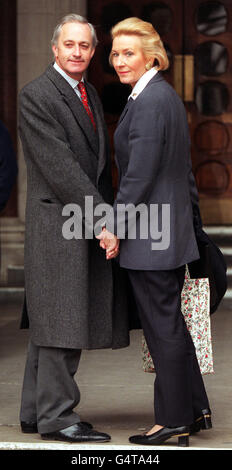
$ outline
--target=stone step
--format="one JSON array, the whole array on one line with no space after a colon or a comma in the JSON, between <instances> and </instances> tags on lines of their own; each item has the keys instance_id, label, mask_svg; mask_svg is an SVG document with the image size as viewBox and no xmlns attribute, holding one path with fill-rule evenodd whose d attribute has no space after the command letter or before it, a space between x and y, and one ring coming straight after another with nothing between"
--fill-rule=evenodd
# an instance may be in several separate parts
<instances>
[{"instance_id":1,"label":"stone step","mask_svg":"<svg viewBox=\"0 0 232 470\"><path fill-rule=\"evenodd\" d=\"M226 260L228 268L232 265L232 246L228 247L218 245Z\"/></svg>"},{"instance_id":2,"label":"stone step","mask_svg":"<svg viewBox=\"0 0 232 470\"><path fill-rule=\"evenodd\" d=\"M0 304L5 303L23 303L24 297L24 287L13 287L4 286L0 287Z\"/></svg>"},{"instance_id":3,"label":"stone step","mask_svg":"<svg viewBox=\"0 0 232 470\"><path fill-rule=\"evenodd\" d=\"M203 228L205 231L209 236L219 247L219 248L228 247L232 247L232 227L228 226L207 226Z\"/></svg>"},{"instance_id":4,"label":"stone step","mask_svg":"<svg viewBox=\"0 0 232 470\"><path fill-rule=\"evenodd\" d=\"M208 234L209 236L220 235L228 236L232 235L232 226L230 225L218 225L210 226L212 225L206 226L206 224L203 228Z\"/></svg>"},{"instance_id":5,"label":"stone step","mask_svg":"<svg viewBox=\"0 0 232 470\"><path fill-rule=\"evenodd\" d=\"M0 286L3 288L9 287L10 288L14 288L12 287L19 288L24 288L24 268L22 267L13 267L16 269L11 269L11 267L8 271L8 282L6 286ZM232 288L232 254L231 257L231 262L229 262L229 257L224 252L227 263L227 269L228 285L231 285Z\"/></svg>"},{"instance_id":6,"label":"stone step","mask_svg":"<svg viewBox=\"0 0 232 470\"><path fill-rule=\"evenodd\" d=\"M16 266L10 265L8 266L7 277L7 285L10 287L14 287L12 286L19 287L23 287L24 285L24 266Z\"/></svg>"},{"instance_id":7,"label":"stone step","mask_svg":"<svg viewBox=\"0 0 232 470\"><path fill-rule=\"evenodd\" d=\"M23 303L25 292L24 288L22 287L11 287L5 286L7 287L0 287L0 304L5 303L11 302L14 303ZM232 283L228 283L228 288L223 301L225 300L229 300L231 308L232 308Z\"/></svg>"},{"instance_id":8,"label":"stone step","mask_svg":"<svg viewBox=\"0 0 232 470\"><path fill-rule=\"evenodd\" d=\"M232 226L205 226L204 229L215 243L218 245L225 257L228 267L227 271L228 281L228 289L224 299L232 299ZM0 302L13 301L23 301L24 295L24 266L18 266L8 265L8 274L7 285L0 286Z\"/></svg>"},{"instance_id":9,"label":"stone step","mask_svg":"<svg viewBox=\"0 0 232 470\"><path fill-rule=\"evenodd\" d=\"M232 289L232 269L230 266L227 270L227 290Z\"/></svg>"}]
</instances>

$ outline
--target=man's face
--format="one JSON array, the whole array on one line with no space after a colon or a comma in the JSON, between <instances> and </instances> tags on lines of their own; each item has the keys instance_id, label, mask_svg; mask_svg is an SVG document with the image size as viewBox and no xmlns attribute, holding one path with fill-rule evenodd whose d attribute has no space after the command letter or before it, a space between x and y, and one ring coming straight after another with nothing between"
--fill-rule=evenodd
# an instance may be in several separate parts
<instances>
[{"instance_id":1,"label":"man's face","mask_svg":"<svg viewBox=\"0 0 232 470\"><path fill-rule=\"evenodd\" d=\"M91 31L88 24L76 23L67 23L62 26L61 32L56 45L52 47L57 64L71 77L79 81L80 81L84 72L88 67L90 61L94 54L95 50L92 46L92 38Z\"/></svg>"}]
</instances>

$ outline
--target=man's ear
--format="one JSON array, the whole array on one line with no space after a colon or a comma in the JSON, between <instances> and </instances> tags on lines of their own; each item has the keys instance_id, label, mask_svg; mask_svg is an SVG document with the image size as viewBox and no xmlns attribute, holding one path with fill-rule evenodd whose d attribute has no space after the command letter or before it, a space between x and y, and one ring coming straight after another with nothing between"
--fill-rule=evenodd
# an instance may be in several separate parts
<instances>
[{"instance_id":1,"label":"man's ear","mask_svg":"<svg viewBox=\"0 0 232 470\"><path fill-rule=\"evenodd\" d=\"M91 54L91 60L95 52L95 48L93 48Z\"/></svg>"},{"instance_id":2,"label":"man's ear","mask_svg":"<svg viewBox=\"0 0 232 470\"><path fill-rule=\"evenodd\" d=\"M58 50L56 45L52 45L52 49L55 59L57 56L57 52Z\"/></svg>"}]
</instances>

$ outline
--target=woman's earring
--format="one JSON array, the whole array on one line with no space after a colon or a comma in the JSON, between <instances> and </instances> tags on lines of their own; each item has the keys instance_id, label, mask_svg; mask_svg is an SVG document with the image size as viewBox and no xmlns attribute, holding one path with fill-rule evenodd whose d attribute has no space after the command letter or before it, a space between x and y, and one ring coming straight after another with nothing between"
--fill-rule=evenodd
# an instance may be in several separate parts
<instances>
[{"instance_id":1,"label":"woman's earring","mask_svg":"<svg viewBox=\"0 0 232 470\"><path fill-rule=\"evenodd\" d=\"M152 67L151 63L149 62L148 62L145 67L147 71L151 69Z\"/></svg>"}]
</instances>

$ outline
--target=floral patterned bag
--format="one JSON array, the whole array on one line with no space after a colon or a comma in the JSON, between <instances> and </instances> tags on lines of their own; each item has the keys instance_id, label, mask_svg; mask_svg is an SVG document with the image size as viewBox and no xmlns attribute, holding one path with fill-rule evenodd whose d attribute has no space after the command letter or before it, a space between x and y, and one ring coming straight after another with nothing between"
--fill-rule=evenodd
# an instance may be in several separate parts
<instances>
[{"instance_id":1,"label":"floral patterned bag","mask_svg":"<svg viewBox=\"0 0 232 470\"><path fill-rule=\"evenodd\" d=\"M192 337L193 342L195 346L197 359L199 364L202 375L207 374L214 373L213 364L213 359L211 335L210 306L210 295L209 282L208 278L194 279L190 279L188 268L186 265L185 279L181 295L181 307L186 323L188 329ZM151 357L143 333L142 335L142 348L143 370L146 372L155 372L154 364Z\"/></svg>"}]
</instances>

